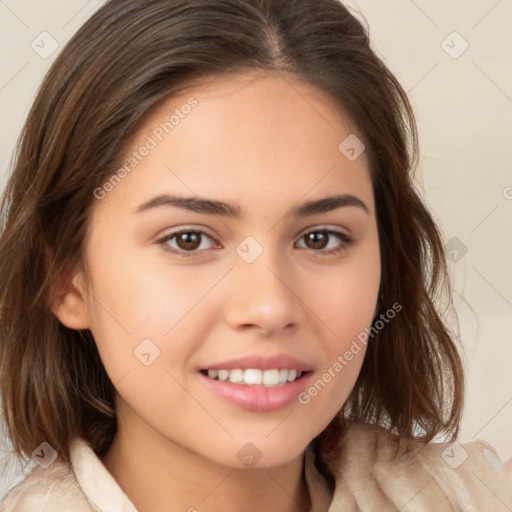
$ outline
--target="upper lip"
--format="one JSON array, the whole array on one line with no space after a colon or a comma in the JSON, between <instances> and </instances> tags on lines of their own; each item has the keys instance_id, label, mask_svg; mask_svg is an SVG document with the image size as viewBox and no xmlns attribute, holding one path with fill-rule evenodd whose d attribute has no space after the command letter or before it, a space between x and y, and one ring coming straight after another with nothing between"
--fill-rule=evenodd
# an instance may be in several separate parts
<instances>
[{"instance_id":1,"label":"upper lip","mask_svg":"<svg viewBox=\"0 0 512 512\"><path fill-rule=\"evenodd\" d=\"M293 369L305 371L309 371L312 370L311 366L293 356L285 354L280 354L272 356L263 356L254 354L224 361L214 364L202 369L204 370L223 369L229 370L240 369L259 369L263 370L278 369Z\"/></svg>"}]
</instances>

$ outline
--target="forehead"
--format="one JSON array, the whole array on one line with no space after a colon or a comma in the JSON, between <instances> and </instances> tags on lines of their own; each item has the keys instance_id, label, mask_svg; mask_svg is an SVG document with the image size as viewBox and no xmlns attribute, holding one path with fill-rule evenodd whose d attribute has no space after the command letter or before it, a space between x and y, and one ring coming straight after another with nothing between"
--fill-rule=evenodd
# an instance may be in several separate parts
<instances>
[{"instance_id":1,"label":"forehead","mask_svg":"<svg viewBox=\"0 0 512 512\"><path fill-rule=\"evenodd\" d=\"M115 188L124 189L126 194L148 195L159 190L218 197L229 195L238 202L248 201L247 192L252 191L254 196L271 200L273 195L280 193L280 200L289 195L291 200L310 193L314 196L323 195L337 185L339 193L356 193L363 196L366 203L372 204L370 180L365 153L352 162L340 151L340 144L355 132L351 121L340 106L328 95L310 84L298 81L289 75L261 72L242 74L219 75L199 80L163 101L149 112L135 134L126 152L120 159L120 164L126 163L133 154L150 142L151 148L132 170L126 184ZM109 196L115 196L118 190Z\"/></svg>"},{"instance_id":2,"label":"forehead","mask_svg":"<svg viewBox=\"0 0 512 512\"><path fill-rule=\"evenodd\" d=\"M195 113L204 109L211 121L215 121L219 128L234 120L240 121L242 115L252 115L244 120L259 120L261 125L266 124L269 132L276 121L281 121L277 126L290 125L300 121L308 123L311 131L319 129L337 131L341 129L356 133L357 129L342 105L331 96L317 87L289 73L258 70L253 70L242 73L229 73L203 77L190 83L152 109L146 116L140 131L146 131L167 114L183 106L192 98L198 101L200 109L195 108Z\"/></svg>"}]
</instances>

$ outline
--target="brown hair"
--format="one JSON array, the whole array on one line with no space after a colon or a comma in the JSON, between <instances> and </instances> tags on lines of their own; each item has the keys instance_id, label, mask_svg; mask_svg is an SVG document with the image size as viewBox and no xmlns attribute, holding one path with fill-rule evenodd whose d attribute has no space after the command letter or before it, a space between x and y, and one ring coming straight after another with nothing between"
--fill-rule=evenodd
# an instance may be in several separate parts
<instances>
[{"instance_id":1,"label":"brown hair","mask_svg":"<svg viewBox=\"0 0 512 512\"><path fill-rule=\"evenodd\" d=\"M111 0L98 10L64 48L45 77L21 134L10 178L1 205L2 222L0 272L0 359L2 411L16 455L30 454L43 440L49 443L68 462L70 439L82 435L100 457L106 453L116 432L115 389L107 375L90 332L66 329L49 310L69 269L80 261L95 189L113 174L122 150L148 111L196 79L252 69L288 73L325 91L347 112L366 144L376 204L381 255L380 312L400 303L402 311L370 340L362 369L350 396L340 413L313 442L325 475L330 476L323 462L350 422L375 423L398 435L429 441L438 433L458 434L463 401L463 369L453 336L434 305L443 292L451 306L451 294L440 233L413 186L413 174L418 158L417 131L412 108L399 82L371 49L366 29L338 0Z\"/></svg>"}]
</instances>

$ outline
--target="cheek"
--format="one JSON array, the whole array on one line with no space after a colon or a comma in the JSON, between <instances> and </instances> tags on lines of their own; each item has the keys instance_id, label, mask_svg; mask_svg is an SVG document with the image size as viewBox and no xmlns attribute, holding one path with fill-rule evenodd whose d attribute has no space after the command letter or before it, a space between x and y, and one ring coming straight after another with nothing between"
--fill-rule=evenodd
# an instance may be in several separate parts
<instances>
[{"instance_id":1,"label":"cheek","mask_svg":"<svg viewBox=\"0 0 512 512\"><path fill-rule=\"evenodd\" d=\"M348 259L329 274L319 275L311 289L310 300L315 313L320 319L319 326L324 334L323 339L323 360L316 379L303 397L304 405L315 400L316 395L322 395L325 407L329 409L327 416L336 414L346 400L353 387L358 376L364 359L369 338L368 334L374 317L380 283L380 257L377 243L368 244L367 250L359 252L357 258Z\"/></svg>"},{"instance_id":2,"label":"cheek","mask_svg":"<svg viewBox=\"0 0 512 512\"><path fill-rule=\"evenodd\" d=\"M346 346L363 331L370 326L374 316L377 302L380 283L380 261L378 247L374 247L357 257L344 262L331 272L318 275L312 290L311 300L315 307L315 311L323 323L330 340L330 351L344 351Z\"/></svg>"},{"instance_id":3,"label":"cheek","mask_svg":"<svg viewBox=\"0 0 512 512\"><path fill-rule=\"evenodd\" d=\"M322 354L322 362L306 390L298 396L299 403L304 406L313 424L323 418L323 423L315 425L319 433L340 410L350 394L358 377L365 356L368 338L368 332L374 317L379 285L379 272L374 269L364 272L353 267L349 270L339 273L339 277L325 282L324 293L319 294L313 299L316 311L321 320L319 326L324 334L319 350Z\"/></svg>"},{"instance_id":4,"label":"cheek","mask_svg":"<svg viewBox=\"0 0 512 512\"><path fill-rule=\"evenodd\" d=\"M194 268L164 265L165 259L147 264L133 256L134 251L123 251L105 244L90 263L93 282L88 305L91 321L91 329L104 364L113 382L131 369L140 369L141 355L149 353L149 360L154 360L152 367L164 366L171 369L178 368L198 346L205 318L204 302L212 306L212 302L203 300L222 275L221 271L199 272ZM142 359L148 360L148 356L144 355Z\"/></svg>"}]
</instances>

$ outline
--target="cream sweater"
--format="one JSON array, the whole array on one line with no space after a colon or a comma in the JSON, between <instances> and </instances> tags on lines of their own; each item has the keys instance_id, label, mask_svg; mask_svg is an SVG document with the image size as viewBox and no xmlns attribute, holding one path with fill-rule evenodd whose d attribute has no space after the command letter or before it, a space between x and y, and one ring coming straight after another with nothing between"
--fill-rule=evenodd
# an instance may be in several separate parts
<instances>
[{"instance_id":1,"label":"cream sweater","mask_svg":"<svg viewBox=\"0 0 512 512\"><path fill-rule=\"evenodd\" d=\"M311 494L314 512L398 511L405 512L508 512L512 511L512 465L503 466L493 448L481 441L464 444L434 443L423 445L417 441L398 439L376 427L358 425L350 428L340 442L338 453L333 454L329 464L336 476L336 485L333 496L328 490L314 463L314 454L310 448L306 449L304 470L306 481ZM71 445L71 466L63 465L58 459L46 469L38 466L23 480L8 493L0 507L0 512L138 512L135 507L85 440L78 438Z\"/></svg>"}]
</instances>

